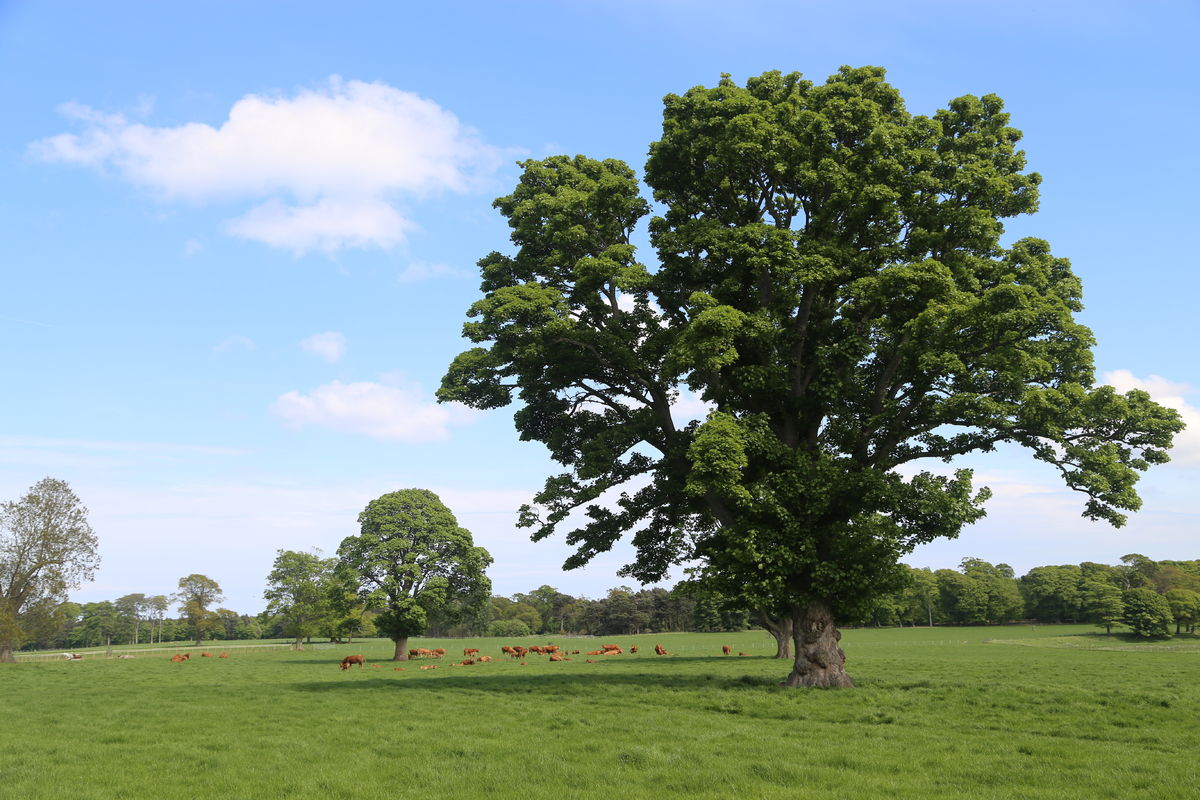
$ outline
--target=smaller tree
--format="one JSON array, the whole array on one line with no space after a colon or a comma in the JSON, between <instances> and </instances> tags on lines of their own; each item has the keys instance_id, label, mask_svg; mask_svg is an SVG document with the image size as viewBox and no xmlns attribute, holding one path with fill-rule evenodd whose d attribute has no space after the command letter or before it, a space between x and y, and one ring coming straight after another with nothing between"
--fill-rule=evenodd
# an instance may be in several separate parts
<instances>
[{"instance_id":1,"label":"smaller tree","mask_svg":"<svg viewBox=\"0 0 1200 800\"><path fill-rule=\"evenodd\" d=\"M279 550L268 578L268 585L263 597L268 600L267 611L283 618L285 632L294 638L294 647L298 650L303 639L316 634L332 612L330 584L336 563L335 559L322 559L315 553Z\"/></svg>"},{"instance_id":2,"label":"smaller tree","mask_svg":"<svg viewBox=\"0 0 1200 800\"><path fill-rule=\"evenodd\" d=\"M1179 634L1182 626L1186 626L1187 632L1191 633L1200 619L1200 593L1185 589L1173 589L1166 592L1164 596L1168 603L1176 624L1175 633Z\"/></svg>"},{"instance_id":3,"label":"smaller tree","mask_svg":"<svg viewBox=\"0 0 1200 800\"><path fill-rule=\"evenodd\" d=\"M474 545L470 531L459 526L453 514L432 491L418 489L408 489L386 494L370 502L359 516L360 535L345 538L337 550L342 563L359 578L361 592L370 596L381 611L375 621L376 628L395 642L394 661L407 659L407 639L427 631L429 611L455 601L466 605L487 601L491 585L483 571L493 562L487 551Z\"/></svg>"},{"instance_id":4,"label":"smaller tree","mask_svg":"<svg viewBox=\"0 0 1200 800\"><path fill-rule=\"evenodd\" d=\"M24 635L20 618L26 609L44 599L65 600L67 590L91 579L99 565L96 537L87 521L87 510L66 482L47 477L36 483L21 500L0 504L0 662L15 662L13 651Z\"/></svg>"},{"instance_id":5,"label":"smaller tree","mask_svg":"<svg viewBox=\"0 0 1200 800\"><path fill-rule=\"evenodd\" d=\"M1130 627L1136 635L1145 638L1159 637L1166 638L1171 636L1170 626L1173 621L1170 606L1166 598L1147 588L1132 588L1123 593L1124 615L1123 622Z\"/></svg>"},{"instance_id":6,"label":"smaller tree","mask_svg":"<svg viewBox=\"0 0 1200 800\"><path fill-rule=\"evenodd\" d=\"M1082 583L1081 590L1083 612L1088 620L1096 625L1105 627L1107 633L1111 634L1112 626L1123 621L1125 614L1123 594L1120 588L1112 583L1099 580L1086 580Z\"/></svg>"},{"instance_id":7,"label":"smaller tree","mask_svg":"<svg viewBox=\"0 0 1200 800\"><path fill-rule=\"evenodd\" d=\"M215 580L199 574L193 574L180 579L178 585L179 590L174 597L192 632L196 646L200 646L205 635L221 623L215 613L209 610L209 606L220 603L224 598L221 588Z\"/></svg>"},{"instance_id":8,"label":"smaller tree","mask_svg":"<svg viewBox=\"0 0 1200 800\"><path fill-rule=\"evenodd\" d=\"M170 605L170 599L165 595L155 595L146 599L146 611L150 628L151 643L159 643L163 641L162 634L163 623Z\"/></svg>"},{"instance_id":9,"label":"smaller tree","mask_svg":"<svg viewBox=\"0 0 1200 800\"><path fill-rule=\"evenodd\" d=\"M140 631L140 626L147 609L146 605L147 599L144 594L136 593L120 597L114 602L117 610L125 621L129 636L129 643L135 645L139 643Z\"/></svg>"},{"instance_id":10,"label":"smaller tree","mask_svg":"<svg viewBox=\"0 0 1200 800\"><path fill-rule=\"evenodd\" d=\"M79 625L75 630L78 637L77 641L88 646L104 644L107 648L111 649L111 642L122 626L123 621L118 607L112 601L103 601L83 605L81 611L81 620Z\"/></svg>"}]
</instances>

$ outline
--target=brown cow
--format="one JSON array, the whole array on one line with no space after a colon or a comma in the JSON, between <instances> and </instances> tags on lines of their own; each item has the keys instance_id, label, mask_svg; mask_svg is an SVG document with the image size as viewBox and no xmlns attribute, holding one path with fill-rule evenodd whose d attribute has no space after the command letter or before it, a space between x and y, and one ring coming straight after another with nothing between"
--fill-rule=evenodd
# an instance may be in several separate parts
<instances>
[{"instance_id":1,"label":"brown cow","mask_svg":"<svg viewBox=\"0 0 1200 800\"><path fill-rule=\"evenodd\" d=\"M187 659L181 655L177 654L170 657L170 661L174 663L181 663Z\"/></svg>"},{"instance_id":2,"label":"brown cow","mask_svg":"<svg viewBox=\"0 0 1200 800\"><path fill-rule=\"evenodd\" d=\"M506 645L501 647L502 654L512 657L516 656L515 648Z\"/></svg>"},{"instance_id":3,"label":"brown cow","mask_svg":"<svg viewBox=\"0 0 1200 800\"><path fill-rule=\"evenodd\" d=\"M731 653L731 647L727 645L723 645L722 648L723 654L728 657Z\"/></svg>"},{"instance_id":4,"label":"brown cow","mask_svg":"<svg viewBox=\"0 0 1200 800\"><path fill-rule=\"evenodd\" d=\"M494 660L491 656L484 655L478 657L477 661L483 663L488 663Z\"/></svg>"},{"instance_id":5,"label":"brown cow","mask_svg":"<svg viewBox=\"0 0 1200 800\"><path fill-rule=\"evenodd\" d=\"M587 655L602 655L606 652L602 650L594 650L596 651L591 651L587 652Z\"/></svg>"},{"instance_id":6,"label":"brown cow","mask_svg":"<svg viewBox=\"0 0 1200 800\"><path fill-rule=\"evenodd\" d=\"M219 658L223 659L227 659L229 657L228 653L223 651L219 654Z\"/></svg>"},{"instance_id":7,"label":"brown cow","mask_svg":"<svg viewBox=\"0 0 1200 800\"><path fill-rule=\"evenodd\" d=\"M667 655L668 651L660 644L655 644L655 651L657 655Z\"/></svg>"},{"instance_id":8,"label":"brown cow","mask_svg":"<svg viewBox=\"0 0 1200 800\"><path fill-rule=\"evenodd\" d=\"M212 657L212 654L208 652L202 652L201 655L203 657Z\"/></svg>"},{"instance_id":9,"label":"brown cow","mask_svg":"<svg viewBox=\"0 0 1200 800\"><path fill-rule=\"evenodd\" d=\"M348 655L341 661L340 668L342 671L346 670L351 666L355 664L359 665L361 669L364 665L364 656L359 654L360 655Z\"/></svg>"},{"instance_id":10,"label":"brown cow","mask_svg":"<svg viewBox=\"0 0 1200 800\"><path fill-rule=\"evenodd\" d=\"M470 657L478 654L479 650L476 648L464 648L463 653L464 657Z\"/></svg>"},{"instance_id":11,"label":"brown cow","mask_svg":"<svg viewBox=\"0 0 1200 800\"><path fill-rule=\"evenodd\" d=\"M428 651L433 657L440 658L446 655L446 650L443 648L437 648L430 651Z\"/></svg>"},{"instance_id":12,"label":"brown cow","mask_svg":"<svg viewBox=\"0 0 1200 800\"><path fill-rule=\"evenodd\" d=\"M636 654L638 651L638 647L635 645L631 646L630 646L629 650L631 654Z\"/></svg>"},{"instance_id":13,"label":"brown cow","mask_svg":"<svg viewBox=\"0 0 1200 800\"><path fill-rule=\"evenodd\" d=\"M751 654L743 652L739 652L738 655L739 656L750 656Z\"/></svg>"},{"instance_id":14,"label":"brown cow","mask_svg":"<svg viewBox=\"0 0 1200 800\"><path fill-rule=\"evenodd\" d=\"M551 653L549 657L549 661L556 662L569 661L570 659L558 653Z\"/></svg>"}]
</instances>

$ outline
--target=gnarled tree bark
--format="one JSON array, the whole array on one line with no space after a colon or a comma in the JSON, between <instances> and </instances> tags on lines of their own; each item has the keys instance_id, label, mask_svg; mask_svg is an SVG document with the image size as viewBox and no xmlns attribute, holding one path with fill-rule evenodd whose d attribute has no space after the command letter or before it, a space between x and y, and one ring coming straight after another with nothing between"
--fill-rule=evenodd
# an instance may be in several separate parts
<instances>
[{"instance_id":1,"label":"gnarled tree bark","mask_svg":"<svg viewBox=\"0 0 1200 800\"><path fill-rule=\"evenodd\" d=\"M773 636L777 643L776 659L792 659L792 643L794 627L791 615L787 613L779 614L772 614L761 608L756 610L756 614L761 625Z\"/></svg>"},{"instance_id":2,"label":"gnarled tree bark","mask_svg":"<svg viewBox=\"0 0 1200 800\"><path fill-rule=\"evenodd\" d=\"M791 687L852 688L854 683L844 669L845 655L839 644L841 635L837 628L829 606L822 601L812 601L807 606L793 606L792 615L794 626L793 636L796 652L793 670L783 685Z\"/></svg>"}]
</instances>

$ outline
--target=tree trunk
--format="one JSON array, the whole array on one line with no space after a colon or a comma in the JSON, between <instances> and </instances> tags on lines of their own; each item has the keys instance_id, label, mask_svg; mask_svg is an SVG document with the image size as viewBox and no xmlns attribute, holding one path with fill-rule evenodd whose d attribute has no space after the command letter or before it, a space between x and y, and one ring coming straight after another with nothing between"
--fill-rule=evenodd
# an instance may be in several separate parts
<instances>
[{"instance_id":1,"label":"tree trunk","mask_svg":"<svg viewBox=\"0 0 1200 800\"><path fill-rule=\"evenodd\" d=\"M0 663L15 663L16 661L13 649L13 642L8 640L0 640Z\"/></svg>"},{"instance_id":2,"label":"tree trunk","mask_svg":"<svg viewBox=\"0 0 1200 800\"><path fill-rule=\"evenodd\" d=\"M404 638L394 639L395 644L394 661L403 661L408 660L407 645L408 637L402 637Z\"/></svg>"},{"instance_id":3,"label":"tree trunk","mask_svg":"<svg viewBox=\"0 0 1200 800\"><path fill-rule=\"evenodd\" d=\"M302 650L302 636L297 636L294 641L293 648L296 652Z\"/></svg>"},{"instance_id":4,"label":"tree trunk","mask_svg":"<svg viewBox=\"0 0 1200 800\"><path fill-rule=\"evenodd\" d=\"M793 607L792 615L794 627L793 635L796 653L793 670L783 685L792 687L852 688L854 684L844 669L845 655L838 643L841 637L828 605L820 601L814 601L803 607Z\"/></svg>"},{"instance_id":5,"label":"tree trunk","mask_svg":"<svg viewBox=\"0 0 1200 800\"><path fill-rule=\"evenodd\" d=\"M794 628L792 617L786 614L772 615L762 609L757 609L756 612L760 622L777 642L776 659L792 659L791 646Z\"/></svg>"}]
</instances>

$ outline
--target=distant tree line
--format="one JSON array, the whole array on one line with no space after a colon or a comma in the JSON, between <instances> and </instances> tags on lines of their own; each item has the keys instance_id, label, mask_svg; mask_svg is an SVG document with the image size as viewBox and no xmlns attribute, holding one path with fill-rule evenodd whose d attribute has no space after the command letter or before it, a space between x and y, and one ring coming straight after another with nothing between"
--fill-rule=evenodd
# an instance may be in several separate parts
<instances>
[{"instance_id":1,"label":"distant tree line","mask_svg":"<svg viewBox=\"0 0 1200 800\"><path fill-rule=\"evenodd\" d=\"M857 624L869 626L980 625L1023 621L1042 623L1093 623L1109 632L1118 627L1149 638L1194 632L1200 621L1200 561L1157 561L1132 553L1113 566L1088 561L1076 565L1038 566L1017 579L1011 567L968 557L957 570L907 567L906 588L881 599ZM297 639L343 641L378 635L374 622L379 612L356 592L353 579L337 569L337 559L322 559L316 554L280 550L269 581L267 610L253 616L224 608L196 609L175 618L167 615L173 600L186 613L189 601L180 596L129 594L115 600L81 604L70 602L34 606L24 617L29 636L22 649L67 649L119 644L153 644L201 640ZM609 636L646 633L738 631L756 626L748 611L686 580L670 589L615 587L598 599L570 595L548 585L510 596L495 596L469 613L449 605L430 615L428 634L433 637L594 635ZM187 576L182 584L205 576Z\"/></svg>"},{"instance_id":2,"label":"distant tree line","mask_svg":"<svg viewBox=\"0 0 1200 800\"><path fill-rule=\"evenodd\" d=\"M908 567L904 589L880 598L857 623L861 625L971 625L1004 623L1022 620L1046 623L1065 622L1090 622L1111 633L1115 626L1122 626L1143 637L1164 637L1193 631L1200 620L1200 561L1154 561L1141 554L1125 555L1117 566L1086 562L1076 565L1038 566L1016 579L1012 567L971 558L963 560L958 570Z\"/></svg>"}]
</instances>

